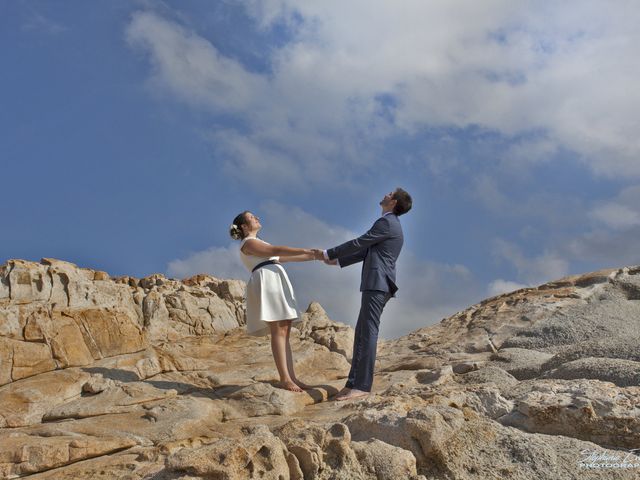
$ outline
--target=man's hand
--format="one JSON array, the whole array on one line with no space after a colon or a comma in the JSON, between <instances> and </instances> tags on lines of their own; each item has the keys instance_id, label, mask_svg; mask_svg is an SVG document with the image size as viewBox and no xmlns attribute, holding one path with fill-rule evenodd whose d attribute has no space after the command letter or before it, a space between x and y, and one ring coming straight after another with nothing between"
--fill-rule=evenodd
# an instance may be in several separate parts
<instances>
[{"instance_id":1,"label":"man's hand","mask_svg":"<svg viewBox=\"0 0 640 480\"><path fill-rule=\"evenodd\" d=\"M324 255L323 250L319 249L314 249L310 250L312 251L315 260L320 260L324 262L325 264L330 265L337 265L338 263L337 259L333 260L329 260L325 259Z\"/></svg>"}]
</instances>

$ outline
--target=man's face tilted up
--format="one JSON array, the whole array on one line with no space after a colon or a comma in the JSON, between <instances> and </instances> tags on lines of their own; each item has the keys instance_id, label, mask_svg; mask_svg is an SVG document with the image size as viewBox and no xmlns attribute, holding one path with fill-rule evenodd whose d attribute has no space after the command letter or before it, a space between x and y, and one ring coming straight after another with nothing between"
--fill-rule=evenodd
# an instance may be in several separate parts
<instances>
[{"instance_id":1,"label":"man's face tilted up","mask_svg":"<svg viewBox=\"0 0 640 480\"><path fill-rule=\"evenodd\" d=\"M397 201L394 197L395 192L392 191L385 195L381 201L380 200L379 205L382 207L383 213L389 212L393 210L397 202Z\"/></svg>"}]
</instances>

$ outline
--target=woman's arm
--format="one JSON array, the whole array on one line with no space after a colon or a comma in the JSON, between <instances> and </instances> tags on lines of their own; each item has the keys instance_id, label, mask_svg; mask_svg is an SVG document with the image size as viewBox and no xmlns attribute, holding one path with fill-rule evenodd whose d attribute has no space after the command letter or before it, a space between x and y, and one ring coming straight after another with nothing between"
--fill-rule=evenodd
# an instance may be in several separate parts
<instances>
[{"instance_id":1,"label":"woman's arm","mask_svg":"<svg viewBox=\"0 0 640 480\"><path fill-rule=\"evenodd\" d=\"M282 256L290 256L305 255L309 254L313 256L312 250L285 246L277 246L271 245L258 239L249 239L244 244L242 248L242 252L249 255L253 255L261 257Z\"/></svg>"},{"instance_id":2,"label":"woman's arm","mask_svg":"<svg viewBox=\"0 0 640 480\"><path fill-rule=\"evenodd\" d=\"M284 256L280 256L279 259L279 263L294 262L301 262L315 260L314 255L313 253L308 253L306 254L294 255Z\"/></svg>"}]
</instances>

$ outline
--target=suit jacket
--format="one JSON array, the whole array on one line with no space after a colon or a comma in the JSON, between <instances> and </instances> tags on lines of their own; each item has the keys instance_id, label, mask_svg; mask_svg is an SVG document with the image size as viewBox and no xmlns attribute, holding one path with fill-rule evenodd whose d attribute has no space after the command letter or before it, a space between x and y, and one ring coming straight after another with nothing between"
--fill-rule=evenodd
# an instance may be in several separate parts
<instances>
[{"instance_id":1,"label":"suit jacket","mask_svg":"<svg viewBox=\"0 0 640 480\"><path fill-rule=\"evenodd\" d=\"M363 261L360 291L373 290L388 292L393 296L398 289L396 282L396 262L403 244L403 234L400 222L397 216L392 213L378 219L364 235L335 247L326 251L330 260L338 259L339 265L344 267Z\"/></svg>"}]
</instances>

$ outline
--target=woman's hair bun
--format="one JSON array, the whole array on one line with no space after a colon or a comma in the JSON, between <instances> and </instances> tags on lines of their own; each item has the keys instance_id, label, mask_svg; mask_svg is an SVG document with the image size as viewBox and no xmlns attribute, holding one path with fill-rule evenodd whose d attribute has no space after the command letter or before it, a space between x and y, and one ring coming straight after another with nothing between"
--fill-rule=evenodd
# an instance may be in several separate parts
<instances>
[{"instance_id":1,"label":"woman's hair bun","mask_svg":"<svg viewBox=\"0 0 640 480\"><path fill-rule=\"evenodd\" d=\"M230 236L235 240L241 240L246 236L241 227L243 225L247 224L247 217L248 211L244 211L236 216L233 221L230 227L229 232Z\"/></svg>"},{"instance_id":2,"label":"woman's hair bun","mask_svg":"<svg viewBox=\"0 0 640 480\"><path fill-rule=\"evenodd\" d=\"M232 239L236 240L240 240L242 237L242 232L240 228L235 224L232 224L229 229L229 233Z\"/></svg>"}]
</instances>

